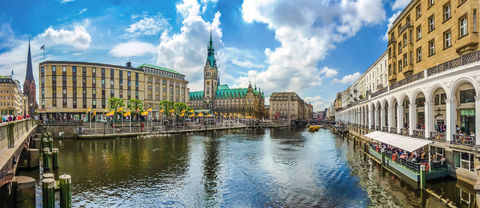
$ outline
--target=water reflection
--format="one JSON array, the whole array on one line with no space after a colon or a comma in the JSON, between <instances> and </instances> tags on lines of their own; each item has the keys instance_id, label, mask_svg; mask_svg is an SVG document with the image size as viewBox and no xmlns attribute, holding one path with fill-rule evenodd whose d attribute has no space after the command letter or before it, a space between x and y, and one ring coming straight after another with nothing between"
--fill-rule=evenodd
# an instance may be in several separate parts
<instances>
[{"instance_id":1,"label":"water reflection","mask_svg":"<svg viewBox=\"0 0 480 208\"><path fill-rule=\"evenodd\" d=\"M73 206L78 207L86 207L111 206L115 207L134 206L154 207L158 206L179 207L369 207L445 207L444 203L429 194L415 189L415 185L385 170L345 138L333 135L329 130L322 129L318 132L308 132L303 128L284 129L240 130L182 136L155 138L134 138L103 140L73 140L55 141L60 150L60 169L53 171L57 178L59 174L68 173L72 175ZM429 182L428 187L463 207L475 207L474 192L472 186L451 179ZM21 171L22 175L38 176L43 170ZM38 184L37 201L41 206L41 190Z\"/></svg>"}]
</instances>

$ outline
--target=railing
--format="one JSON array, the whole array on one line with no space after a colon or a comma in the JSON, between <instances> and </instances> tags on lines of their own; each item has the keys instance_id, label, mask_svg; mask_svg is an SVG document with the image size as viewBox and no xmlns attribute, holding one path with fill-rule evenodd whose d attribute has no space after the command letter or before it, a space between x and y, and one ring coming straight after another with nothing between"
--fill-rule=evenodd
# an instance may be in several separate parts
<instances>
[{"instance_id":1,"label":"railing","mask_svg":"<svg viewBox=\"0 0 480 208\"><path fill-rule=\"evenodd\" d=\"M384 88L382 89L377 91L371 94L371 96L372 98L382 94L388 91L388 88Z\"/></svg>"},{"instance_id":2,"label":"railing","mask_svg":"<svg viewBox=\"0 0 480 208\"><path fill-rule=\"evenodd\" d=\"M380 131L381 129L381 127L380 126L376 126L375 129L376 130Z\"/></svg>"},{"instance_id":3,"label":"railing","mask_svg":"<svg viewBox=\"0 0 480 208\"><path fill-rule=\"evenodd\" d=\"M468 136L464 135L454 134L453 137L453 144L467 146L471 147L475 146L475 136Z\"/></svg>"},{"instance_id":4,"label":"railing","mask_svg":"<svg viewBox=\"0 0 480 208\"><path fill-rule=\"evenodd\" d=\"M464 55L460 57L443 63L427 69L427 72L428 76L429 76L448 70L456 67L475 62L479 61L480 50L472 53Z\"/></svg>"},{"instance_id":5,"label":"railing","mask_svg":"<svg viewBox=\"0 0 480 208\"><path fill-rule=\"evenodd\" d=\"M446 141L446 134L441 132L430 132L430 136L429 140L433 141L444 142Z\"/></svg>"},{"instance_id":6,"label":"railing","mask_svg":"<svg viewBox=\"0 0 480 208\"><path fill-rule=\"evenodd\" d=\"M35 124L36 120L30 119L24 119L24 120L8 122L0 124L0 155L4 152L9 148L13 148L16 140L21 139L19 138L31 129Z\"/></svg>"},{"instance_id":7,"label":"railing","mask_svg":"<svg viewBox=\"0 0 480 208\"><path fill-rule=\"evenodd\" d=\"M413 130L413 136L416 138L425 139L425 131L417 130Z\"/></svg>"},{"instance_id":8,"label":"railing","mask_svg":"<svg viewBox=\"0 0 480 208\"><path fill-rule=\"evenodd\" d=\"M416 162L412 162L411 159L405 159L398 156L397 157L395 161L393 161L392 157L393 153L390 151L386 151L385 153L385 157L391 160L395 163L401 166L406 169L410 170L416 173L420 173L420 162L429 162L426 158L425 161L419 161L419 158ZM446 159L445 161L431 162L431 167L432 171L437 170L439 170L447 168L447 164Z\"/></svg>"},{"instance_id":9,"label":"railing","mask_svg":"<svg viewBox=\"0 0 480 208\"><path fill-rule=\"evenodd\" d=\"M424 78L424 72L422 71L418 73L413 75L409 76L402 80L392 84L391 86L390 84L390 90L392 90L402 86L410 83Z\"/></svg>"},{"instance_id":10,"label":"railing","mask_svg":"<svg viewBox=\"0 0 480 208\"><path fill-rule=\"evenodd\" d=\"M359 104L360 103L364 101L367 101L368 100L368 96L365 97L359 100Z\"/></svg>"},{"instance_id":11,"label":"railing","mask_svg":"<svg viewBox=\"0 0 480 208\"><path fill-rule=\"evenodd\" d=\"M384 132L388 132L388 127L382 127L382 131Z\"/></svg>"},{"instance_id":12,"label":"railing","mask_svg":"<svg viewBox=\"0 0 480 208\"><path fill-rule=\"evenodd\" d=\"M401 128L399 134L402 135L408 136L409 135L409 131L407 129Z\"/></svg>"},{"instance_id":13,"label":"railing","mask_svg":"<svg viewBox=\"0 0 480 208\"><path fill-rule=\"evenodd\" d=\"M379 88L383 88L383 84L378 84L377 86L377 90Z\"/></svg>"},{"instance_id":14,"label":"railing","mask_svg":"<svg viewBox=\"0 0 480 208\"><path fill-rule=\"evenodd\" d=\"M390 133L397 134L398 129L396 128L398 127L390 127Z\"/></svg>"}]
</instances>

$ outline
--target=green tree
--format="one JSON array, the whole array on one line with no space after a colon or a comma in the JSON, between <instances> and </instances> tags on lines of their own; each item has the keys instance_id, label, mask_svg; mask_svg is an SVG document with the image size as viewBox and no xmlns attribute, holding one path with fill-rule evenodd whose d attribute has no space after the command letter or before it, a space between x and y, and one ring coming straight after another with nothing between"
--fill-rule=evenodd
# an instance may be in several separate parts
<instances>
[{"instance_id":1,"label":"green tree","mask_svg":"<svg viewBox=\"0 0 480 208\"><path fill-rule=\"evenodd\" d=\"M129 108L131 113L133 114L134 112L136 115L138 120L139 116L138 115L142 112L144 112L144 103L140 100L134 99L130 99L127 104L128 108ZM137 114L137 110L138 108L138 112Z\"/></svg>"},{"instance_id":2,"label":"green tree","mask_svg":"<svg viewBox=\"0 0 480 208\"><path fill-rule=\"evenodd\" d=\"M114 110L114 119L116 119L116 114L118 109L122 107L124 107L124 100L120 98L113 97L108 100L108 108L109 106L110 110Z\"/></svg>"},{"instance_id":3,"label":"green tree","mask_svg":"<svg viewBox=\"0 0 480 208\"><path fill-rule=\"evenodd\" d=\"M176 116L178 116L182 114L180 113L184 110L186 111L188 106L187 105L187 104L180 102L176 102L178 103L175 103L173 107L174 107Z\"/></svg>"},{"instance_id":4,"label":"green tree","mask_svg":"<svg viewBox=\"0 0 480 208\"><path fill-rule=\"evenodd\" d=\"M170 116L171 114L168 112L173 109L174 109L174 102L172 101L164 100L159 103L159 108L164 110L164 115L166 115Z\"/></svg>"}]
</instances>

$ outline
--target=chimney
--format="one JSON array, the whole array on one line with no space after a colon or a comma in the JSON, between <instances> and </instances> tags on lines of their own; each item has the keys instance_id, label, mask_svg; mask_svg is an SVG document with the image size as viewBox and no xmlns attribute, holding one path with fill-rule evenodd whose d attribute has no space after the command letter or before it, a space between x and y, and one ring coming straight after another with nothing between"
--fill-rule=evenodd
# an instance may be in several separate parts
<instances>
[{"instance_id":1,"label":"chimney","mask_svg":"<svg viewBox=\"0 0 480 208\"><path fill-rule=\"evenodd\" d=\"M126 67L127 67L131 68L132 66L131 67L131 62L130 61L126 63Z\"/></svg>"}]
</instances>

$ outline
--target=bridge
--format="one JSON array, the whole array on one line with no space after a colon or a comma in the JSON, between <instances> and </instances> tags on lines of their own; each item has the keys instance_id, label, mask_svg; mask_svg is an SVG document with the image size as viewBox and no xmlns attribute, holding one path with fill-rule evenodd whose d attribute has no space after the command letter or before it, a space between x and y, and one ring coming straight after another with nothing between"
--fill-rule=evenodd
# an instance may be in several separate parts
<instances>
[{"instance_id":1,"label":"bridge","mask_svg":"<svg viewBox=\"0 0 480 208\"><path fill-rule=\"evenodd\" d=\"M0 125L0 187L6 184L11 182L15 175L17 167L30 167L26 163L29 157L28 150L31 142L35 136L37 124L35 119L26 119L24 120L2 123Z\"/></svg>"}]
</instances>

